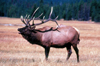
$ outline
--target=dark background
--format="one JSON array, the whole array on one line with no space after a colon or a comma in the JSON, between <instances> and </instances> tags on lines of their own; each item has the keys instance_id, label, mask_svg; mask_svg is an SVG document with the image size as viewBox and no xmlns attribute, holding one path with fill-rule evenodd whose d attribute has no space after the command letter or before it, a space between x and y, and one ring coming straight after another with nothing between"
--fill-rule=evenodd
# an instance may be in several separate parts
<instances>
[{"instance_id":1,"label":"dark background","mask_svg":"<svg viewBox=\"0 0 100 66\"><path fill-rule=\"evenodd\" d=\"M37 11L35 15L36 17L40 15L42 12L46 17L47 18L48 18L50 11L51 6L55 7L54 8L52 16L52 18L56 18L54 17L59 16L58 19L59 21L59 19L72 20L77 20L86 21L91 20L96 22L100 22L100 0L0 0L0 16L3 17L19 18L20 18L21 15L25 16L26 14L28 15L32 15L32 12L38 7L40 7L38 11ZM43 16L40 17L43 18Z\"/></svg>"}]
</instances>

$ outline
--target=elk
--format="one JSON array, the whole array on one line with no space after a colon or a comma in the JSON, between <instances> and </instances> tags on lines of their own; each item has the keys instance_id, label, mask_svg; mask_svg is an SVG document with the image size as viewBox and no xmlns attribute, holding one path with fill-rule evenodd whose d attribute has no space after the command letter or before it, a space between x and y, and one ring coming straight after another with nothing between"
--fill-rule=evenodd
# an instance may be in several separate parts
<instances>
[{"instance_id":1,"label":"elk","mask_svg":"<svg viewBox=\"0 0 100 66\"><path fill-rule=\"evenodd\" d=\"M51 11L48 19L46 20L43 19L45 18L41 19L40 18L40 17L42 14L36 18L34 16L36 12L39 8L36 9L33 13L33 14L30 19L27 17L23 18L22 16L21 19L21 20L26 26L22 28L18 28L19 34L21 34L23 37L24 38L29 42L32 44L36 44L42 46L45 50L45 56L46 60L48 60L49 50L50 52L50 47L58 48L62 48L66 47L68 54L67 59L66 59L67 61L70 57L72 53L71 46L73 47L76 53L77 57L77 62L79 62L79 51L77 47L78 44L80 40L79 36L81 35L79 34L78 30L75 30L77 29L71 26L62 25L58 25L57 21L55 20L59 17L58 16L54 19L51 19L51 15L53 10L53 7L51 7ZM48 22L49 21L54 21L58 26L57 28L53 27L46 26L46 27L36 29L36 26L39 25L43 24L44 23ZM39 19L41 20L41 23L34 24L34 20L36 20ZM33 24L31 25L30 26L30 21L33 20Z\"/></svg>"}]
</instances>

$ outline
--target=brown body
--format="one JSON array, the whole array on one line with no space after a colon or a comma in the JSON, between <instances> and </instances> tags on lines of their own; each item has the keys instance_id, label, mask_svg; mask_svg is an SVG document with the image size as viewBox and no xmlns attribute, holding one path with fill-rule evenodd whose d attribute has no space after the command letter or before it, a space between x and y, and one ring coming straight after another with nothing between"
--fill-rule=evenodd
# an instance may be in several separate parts
<instances>
[{"instance_id":1,"label":"brown body","mask_svg":"<svg viewBox=\"0 0 100 66\"><path fill-rule=\"evenodd\" d=\"M49 54L50 47L61 48L62 48L66 47L68 51L68 57L67 58L68 60L72 52L71 49L71 47L72 45L75 50L77 55L77 60L79 63L79 58L77 44L78 44L80 40L79 39L79 33L75 30L76 29L70 26L64 26L66 25L62 26L56 29L56 28L49 27L45 27L38 29L26 27L18 29L18 30L23 37L28 41L33 44L37 44L45 48L45 50L46 60L48 58L48 54Z\"/></svg>"},{"instance_id":2,"label":"brown body","mask_svg":"<svg viewBox=\"0 0 100 66\"><path fill-rule=\"evenodd\" d=\"M73 45L77 44L76 45L79 43L79 35L77 31L72 27L71 26L67 26L65 27L61 27L56 30L55 31L56 28L51 29L53 30L48 30L52 28L50 27L45 27L41 29L36 29L40 31L36 31L36 35L35 33L36 37L40 37L37 39L39 40L41 45L48 47L67 47L64 45L68 45L66 44L71 43ZM33 32L33 34L34 34L34 33Z\"/></svg>"}]
</instances>

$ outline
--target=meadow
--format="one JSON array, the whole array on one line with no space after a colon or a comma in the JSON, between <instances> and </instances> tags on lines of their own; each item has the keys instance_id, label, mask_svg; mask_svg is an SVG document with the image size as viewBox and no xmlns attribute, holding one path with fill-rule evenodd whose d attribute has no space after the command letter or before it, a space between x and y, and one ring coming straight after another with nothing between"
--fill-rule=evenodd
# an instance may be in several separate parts
<instances>
[{"instance_id":1,"label":"meadow","mask_svg":"<svg viewBox=\"0 0 100 66\"><path fill-rule=\"evenodd\" d=\"M73 52L69 60L67 61L66 62L67 52L66 48L60 49L55 48L51 48L50 51L48 61L45 61L45 57L44 50L41 46L35 45L33 45L28 42L19 34L18 33L17 29L22 27L24 26L20 19L16 18L12 18L0 17L0 66L99 66L100 64L100 33L100 24L95 23L91 21L66 21L62 20L56 21L60 24L62 24L76 27L80 32L80 43L78 44L80 59L80 63L77 63L76 54L72 47L72 52ZM42 28L40 27L47 26L56 27L56 25L55 23L50 21L51 22L46 23L42 25L37 26L37 28ZM39 20L36 20L35 23L39 22ZM60 37L59 38L60 40Z\"/></svg>"}]
</instances>

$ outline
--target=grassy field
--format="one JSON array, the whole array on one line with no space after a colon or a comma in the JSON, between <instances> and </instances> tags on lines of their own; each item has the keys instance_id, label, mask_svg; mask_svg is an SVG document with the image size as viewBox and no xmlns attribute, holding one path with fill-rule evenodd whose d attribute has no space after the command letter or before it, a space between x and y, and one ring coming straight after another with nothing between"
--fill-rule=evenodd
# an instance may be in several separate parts
<instances>
[{"instance_id":1,"label":"grassy field","mask_svg":"<svg viewBox=\"0 0 100 66\"><path fill-rule=\"evenodd\" d=\"M58 21L59 24L63 24L73 26L79 29L80 31L80 40L81 40L78 46L79 50L80 59L80 63L77 63L75 51L74 51L72 47L72 52L73 52L69 60L67 61L66 62L67 53L66 48L61 49L51 48L49 56L49 60L47 61L45 61L44 49L40 46L36 45L32 45L29 43L24 39L23 39L21 35L19 34L18 33L17 29L23 27L19 25L23 25L23 24L20 19L10 18L8 18L0 17L0 66L99 66L100 64L100 33L100 24L98 24L88 21ZM49 26L56 27L56 24L53 22L49 22L47 23L36 27L39 28L45 26ZM12 24L10 25L6 25L4 24ZM38 22L40 21L36 21L34 22ZM12 25L14 26L11 26Z\"/></svg>"}]
</instances>

